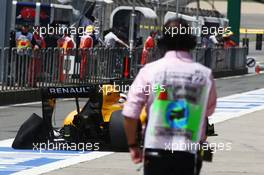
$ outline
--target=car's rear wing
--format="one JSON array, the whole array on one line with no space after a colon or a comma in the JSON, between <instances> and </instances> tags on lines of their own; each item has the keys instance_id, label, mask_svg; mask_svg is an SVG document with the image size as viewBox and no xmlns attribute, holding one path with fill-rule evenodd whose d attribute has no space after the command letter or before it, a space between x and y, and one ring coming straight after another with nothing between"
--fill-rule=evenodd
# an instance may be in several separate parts
<instances>
[{"instance_id":1,"label":"car's rear wing","mask_svg":"<svg viewBox=\"0 0 264 175\"><path fill-rule=\"evenodd\" d=\"M99 85L89 85L85 86L75 86L55 87L50 87L44 88L41 90L42 102L42 107L43 119L49 128L52 138L52 117L53 115L56 102L56 99L61 98L75 98L76 107L78 114L80 111L79 102L79 98L88 98L89 100L93 100L99 103L101 99L100 97L102 96L100 92L99 91Z\"/></svg>"},{"instance_id":2,"label":"car's rear wing","mask_svg":"<svg viewBox=\"0 0 264 175\"><path fill-rule=\"evenodd\" d=\"M52 130L52 118L57 98L75 98L77 112L79 113L80 112L79 103L79 98L87 98L95 104L101 105L102 101L102 93L101 89L103 85L101 84L92 84L94 85L78 86L74 86L54 87L50 87L42 88L41 92L42 102L42 107L43 119L50 128L49 128L51 132ZM109 84L119 86L126 86L131 84L133 80L129 79L125 79L127 80L113 80L109 81Z\"/></svg>"},{"instance_id":3,"label":"car's rear wing","mask_svg":"<svg viewBox=\"0 0 264 175\"><path fill-rule=\"evenodd\" d=\"M88 98L93 96L98 89L100 87L97 85L91 85L89 86L82 86L60 87L51 87L43 88L42 91L42 99L60 98Z\"/></svg>"},{"instance_id":4,"label":"car's rear wing","mask_svg":"<svg viewBox=\"0 0 264 175\"><path fill-rule=\"evenodd\" d=\"M104 84L92 84L94 85L77 86L73 86L55 87L50 87L42 88L41 95L43 101L43 99L62 98L90 98L94 97L95 94L100 92L100 90L103 85ZM105 83L108 84L119 86L130 85L134 81L131 79L123 79L119 80L113 79L115 80L109 80L109 83Z\"/></svg>"}]
</instances>

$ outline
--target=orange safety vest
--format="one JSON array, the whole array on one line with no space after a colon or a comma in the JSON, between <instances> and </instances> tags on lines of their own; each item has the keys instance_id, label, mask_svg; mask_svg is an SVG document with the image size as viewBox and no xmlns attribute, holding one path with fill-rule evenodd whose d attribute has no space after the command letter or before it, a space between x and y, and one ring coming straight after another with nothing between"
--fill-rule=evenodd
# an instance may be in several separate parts
<instances>
[{"instance_id":1,"label":"orange safety vest","mask_svg":"<svg viewBox=\"0 0 264 175\"><path fill-rule=\"evenodd\" d=\"M235 46L237 45L234 41L230 40L226 41L224 43L224 48L236 47Z\"/></svg>"},{"instance_id":2,"label":"orange safety vest","mask_svg":"<svg viewBox=\"0 0 264 175\"><path fill-rule=\"evenodd\" d=\"M146 39L144 46L144 50L150 49L155 47L155 43L154 39L150 36Z\"/></svg>"},{"instance_id":3,"label":"orange safety vest","mask_svg":"<svg viewBox=\"0 0 264 175\"><path fill-rule=\"evenodd\" d=\"M87 73L88 68L87 65L88 61L87 54L86 55L85 50L82 50L81 52L81 56L80 73L80 77L81 79L84 78ZM89 35L85 35L81 37L80 46L81 49L88 49L93 47L93 38Z\"/></svg>"},{"instance_id":4,"label":"orange safety vest","mask_svg":"<svg viewBox=\"0 0 264 175\"><path fill-rule=\"evenodd\" d=\"M67 50L70 49L74 48L74 43L71 37L67 36L64 36L57 41L58 47L59 48L63 48L65 52L66 54L67 52Z\"/></svg>"},{"instance_id":5,"label":"orange safety vest","mask_svg":"<svg viewBox=\"0 0 264 175\"><path fill-rule=\"evenodd\" d=\"M40 45L40 48L46 48L46 43L43 37L40 36L36 34L34 34L33 37L37 44Z\"/></svg>"},{"instance_id":6,"label":"orange safety vest","mask_svg":"<svg viewBox=\"0 0 264 175\"><path fill-rule=\"evenodd\" d=\"M150 35L146 40L144 44L144 45L141 58L140 64L142 65L146 64L147 59L148 55L148 49L154 48L155 46L155 42L154 40Z\"/></svg>"},{"instance_id":7,"label":"orange safety vest","mask_svg":"<svg viewBox=\"0 0 264 175\"><path fill-rule=\"evenodd\" d=\"M89 35L85 35L81 37L80 46L81 49L90 48L94 47L93 46L93 38Z\"/></svg>"},{"instance_id":8,"label":"orange safety vest","mask_svg":"<svg viewBox=\"0 0 264 175\"><path fill-rule=\"evenodd\" d=\"M58 48L62 48L64 52L61 54L60 55L58 61L59 72L60 78L59 77L60 82L63 82L65 78L65 76L63 72L64 59L64 55L67 55L68 53L68 49L70 49L74 48L74 43L71 37L67 36L64 36L57 41Z\"/></svg>"},{"instance_id":9,"label":"orange safety vest","mask_svg":"<svg viewBox=\"0 0 264 175\"><path fill-rule=\"evenodd\" d=\"M230 39L230 40L225 41L224 44L224 48L231 48L236 46L237 44L235 42Z\"/></svg>"}]
</instances>

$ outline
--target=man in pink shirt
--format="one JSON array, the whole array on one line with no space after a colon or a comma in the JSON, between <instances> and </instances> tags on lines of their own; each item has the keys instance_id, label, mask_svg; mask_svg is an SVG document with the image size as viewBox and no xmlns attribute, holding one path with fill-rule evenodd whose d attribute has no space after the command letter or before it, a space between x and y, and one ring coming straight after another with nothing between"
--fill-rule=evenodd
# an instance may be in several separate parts
<instances>
[{"instance_id":1,"label":"man in pink shirt","mask_svg":"<svg viewBox=\"0 0 264 175\"><path fill-rule=\"evenodd\" d=\"M163 31L163 37L161 43L166 50L164 57L157 61L145 65L140 71L129 90L127 103L124 104L123 114L125 118L124 125L132 161L139 164L144 159L144 175L161 175L168 174L172 175L176 174L185 175L198 175L200 171L202 162L197 155L198 150L197 145L205 140L206 117L210 116L214 111L216 104L216 92L215 83L212 75L212 71L201 64L193 62L189 51L195 48L196 44L196 39L191 33L176 33L183 27L188 30L188 25L183 19L174 19L168 21L165 25ZM148 122L144 140L144 156L137 142L137 126L141 109L146 106ZM193 148L192 144L196 145Z\"/></svg>"}]
</instances>

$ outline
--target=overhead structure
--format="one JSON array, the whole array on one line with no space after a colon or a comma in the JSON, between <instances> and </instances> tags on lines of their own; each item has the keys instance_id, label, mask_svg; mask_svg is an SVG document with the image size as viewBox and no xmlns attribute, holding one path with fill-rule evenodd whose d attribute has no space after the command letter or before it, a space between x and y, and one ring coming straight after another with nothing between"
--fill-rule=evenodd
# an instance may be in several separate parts
<instances>
[{"instance_id":1,"label":"overhead structure","mask_svg":"<svg viewBox=\"0 0 264 175\"><path fill-rule=\"evenodd\" d=\"M144 0L112 0L115 4L119 5L134 6L132 5L139 6L144 6L142 7L146 6L146 5L148 2Z\"/></svg>"},{"instance_id":2,"label":"overhead structure","mask_svg":"<svg viewBox=\"0 0 264 175\"><path fill-rule=\"evenodd\" d=\"M145 7L135 7L135 11L137 11L141 13L143 15L144 15L145 18L151 19L155 19L157 18L157 14L152 9ZM133 9L133 7L129 6L120 6L113 10L112 14L111 12L110 21L110 28L114 27L113 26L113 19L116 13L120 11L121 10L127 10L132 11Z\"/></svg>"},{"instance_id":3,"label":"overhead structure","mask_svg":"<svg viewBox=\"0 0 264 175\"><path fill-rule=\"evenodd\" d=\"M174 2L177 0L146 0L146 2L150 2L154 3L154 2L164 5L173 5L173 7L176 3ZM189 3L191 3L189 2L194 0L178 0L178 2L177 2L179 6L180 7L184 7Z\"/></svg>"}]
</instances>

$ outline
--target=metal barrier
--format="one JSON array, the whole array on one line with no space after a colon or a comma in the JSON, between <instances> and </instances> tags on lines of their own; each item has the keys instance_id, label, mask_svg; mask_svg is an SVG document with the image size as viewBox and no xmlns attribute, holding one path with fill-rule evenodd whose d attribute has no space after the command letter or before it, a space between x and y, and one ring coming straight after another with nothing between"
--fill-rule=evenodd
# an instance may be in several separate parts
<instances>
[{"instance_id":1,"label":"metal barrier","mask_svg":"<svg viewBox=\"0 0 264 175\"><path fill-rule=\"evenodd\" d=\"M206 53L207 49L205 48L197 48L193 50L192 53L193 61L197 62L204 65L207 65L207 58L206 60L207 54L206 56L207 52Z\"/></svg>"},{"instance_id":2,"label":"metal barrier","mask_svg":"<svg viewBox=\"0 0 264 175\"><path fill-rule=\"evenodd\" d=\"M37 50L19 50L16 48L0 48L0 91L15 90L20 90L32 88L38 88L52 86L61 86L100 83L109 83L112 79L133 78L137 75L139 69L144 65L140 65L142 57L142 48L137 48L133 51L133 55L132 59L129 59L129 52L127 49L117 48L112 49L96 48L88 50L78 49L73 49L65 50L56 48L52 49L52 48ZM193 60L209 67L215 72L219 72L246 69L246 48L233 48L227 49L215 48L211 49L203 48L198 48L192 51ZM152 62L162 57L164 52L163 52L157 48L147 51L146 63Z\"/></svg>"},{"instance_id":3,"label":"metal barrier","mask_svg":"<svg viewBox=\"0 0 264 175\"><path fill-rule=\"evenodd\" d=\"M246 62L247 52L246 48L230 48L226 49L220 48L214 48L212 49L208 49L206 50L205 59L205 65L210 68L215 72L219 72L228 71L245 69L246 67Z\"/></svg>"},{"instance_id":4,"label":"metal barrier","mask_svg":"<svg viewBox=\"0 0 264 175\"><path fill-rule=\"evenodd\" d=\"M245 69L247 66L246 67L247 48L230 48L226 49L222 48L196 48L191 52L193 59L193 61L198 62L210 68L215 72L219 72L237 70ZM156 60L162 57L163 52L158 49L152 49L154 50L149 51L149 55L148 62L151 62Z\"/></svg>"},{"instance_id":5,"label":"metal barrier","mask_svg":"<svg viewBox=\"0 0 264 175\"><path fill-rule=\"evenodd\" d=\"M0 91L33 88L39 87L58 86L78 84L106 83L113 79L120 79L123 77L125 62L128 58L128 51L125 49L111 49L97 48L89 50L78 49L70 49L66 51L58 48L52 49L51 48L38 50L19 50L15 48L10 49L6 48L4 49L0 49Z\"/></svg>"},{"instance_id":6,"label":"metal barrier","mask_svg":"<svg viewBox=\"0 0 264 175\"><path fill-rule=\"evenodd\" d=\"M232 63L233 61L232 69L243 69L247 68L247 59L248 51L247 49L249 48L244 47L242 48L235 48L231 49L233 54L231 54L231 58L233 58L232 61L233 59Z\"/></svg>"}]
</instances>

